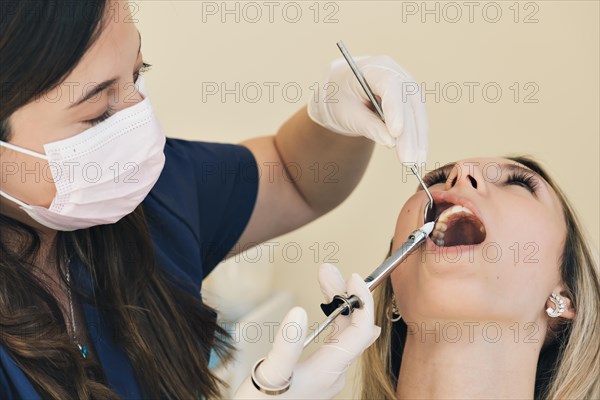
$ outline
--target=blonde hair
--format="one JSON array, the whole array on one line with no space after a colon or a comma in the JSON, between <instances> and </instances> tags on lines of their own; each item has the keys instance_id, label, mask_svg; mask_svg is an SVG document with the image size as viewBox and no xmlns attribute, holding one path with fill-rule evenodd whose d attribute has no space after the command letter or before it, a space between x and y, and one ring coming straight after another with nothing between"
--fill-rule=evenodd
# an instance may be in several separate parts
<instances>
[{"instance_id":1,"label":"blonde hair","mask_svg":"<svg viewBox=\"0 0 600 400\"><path fill-rule=\"evenodd\" d=\"M554 333L554 340L541 350L538 361L535 385L535 400L576 399L600 399L600 318L598 314L600 307L600 285L597 253L593 253L592 249L579 227L579 222L571 206L562 191L548 176L538 163L527 157L510 157L509 159L521 163L537 173L554 189L562 205L567 232L561 260L560 273L567 292L561 294L569 298L575 309L576 317L572 320L562 320ZM406 324L401 319L395 329L389 317L391 313L390 307L392 292L391 282L389 278L375 291L375 321L382 329L379 339L362 354L362 399L395 399L398 366L392 366L391 351L396 352L400 363L406 336Z\"/></svg>"}]
</instances>

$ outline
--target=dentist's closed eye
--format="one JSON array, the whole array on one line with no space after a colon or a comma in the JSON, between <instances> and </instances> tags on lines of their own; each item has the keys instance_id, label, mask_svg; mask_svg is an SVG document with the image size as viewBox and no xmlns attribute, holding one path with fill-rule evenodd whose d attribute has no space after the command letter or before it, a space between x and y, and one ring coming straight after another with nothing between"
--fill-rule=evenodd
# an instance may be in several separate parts
<instances>
[{"instance_id":1,"label":"dentist's closed eye","mask_svg":"<svg viewBox=\"0 0 600 400\"><path fill-rule=\"evenodd\" d=\"M93 126L107 119L115 113L114 108L109 104L103 113L96 117L88 120L83 121L83 123ZM141 67L134 72L133 77L133 81L135 82L138 80L139 76L151 69L151 64L144 62Z\"/></svg>"},{"instance_id":2,"label":"dentist's closed eye","mask_svg":"<svg viewBox=\"0 0 600 400\"><path fill-rule=\"evenodd\" d=\"M151 64L144 62L143 62L141 67L133 73L133 81L136 82L140 75L150 70L152 66Z\"/></svg>"}]
</instances>

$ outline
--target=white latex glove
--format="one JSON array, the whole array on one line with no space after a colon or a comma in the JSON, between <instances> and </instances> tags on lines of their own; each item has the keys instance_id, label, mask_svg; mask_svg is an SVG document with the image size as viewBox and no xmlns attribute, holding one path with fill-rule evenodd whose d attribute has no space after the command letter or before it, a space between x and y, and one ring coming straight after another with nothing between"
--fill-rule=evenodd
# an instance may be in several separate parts
<instances>
[{"instance_id":1,"label":"white latex glove","mask_svg":"<svg viewBox=\"0 0 600 400\"><path fill-rule=\"evenodd\" d=\"M375 96L380 98L380 102L386 122L382 122L378 114L370 109L371 104L367 96L344 58L337 59L331 64L317 96L311 95L308 104L308 114L313 121L330 130L347 136L364 136L380 144L395 148L401 162L421 164L426 161L428 148L428 122L425 106L421 98L420 87L409 73L387 55L355 57L355 61Z\"/></svg>"},{"instance_id":2,"label":"white latex glove","mask_svg":"<svg viewBox=\"0 0 600 400\"><path fill-rule=\"evenodd\" d=\"M335 267L329 264L323 264L319 276L322 291L329 293L330 288L337 287L341 290L337 295L346 292L350 295L355 294L363 301L363 306L356 310L349 316L340 316L333 322L341 327L332 335L329 328L318 337L318 343L325 343L308 357L304 362L298 363L308 331L307 317L304 309L295 306L285 317L274 341L272 349L266 358L257 368L255 376L263 388L272 390L284 387L291 376L291 383L287 392L277 395L268 395L256 389L250 376L242 383L235 394L233 399L330 399L340 392L345 383L345 373L349 365L368 347L376 340L380 333L380 328L374 324L373 298L361 277L353 273L346 285L342 278L341 285L338 280L341 276ZM297 338L297 330L290 326L300 327L302 334ZM291 333L286 338L286 325Z\"/></svg>"}]
</instances>

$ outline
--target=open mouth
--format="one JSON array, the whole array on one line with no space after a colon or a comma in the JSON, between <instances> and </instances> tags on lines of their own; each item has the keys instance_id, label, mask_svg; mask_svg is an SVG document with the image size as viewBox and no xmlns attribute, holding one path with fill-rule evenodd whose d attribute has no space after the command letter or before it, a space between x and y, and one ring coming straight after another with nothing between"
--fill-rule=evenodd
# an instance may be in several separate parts
<instances>
[{"instance_id":1,"label":"open mouth","mask_svg":"<svg viewBox=\"0 0 600 400\"><path fill-rule=\"evenodd\" d=\"M482 243L486 237L486 231L484 225L474 213L469 208L448 202L434 202L434 208L428 216L428 221L432 216L431 220L436 220L436 224L430 236L433 241L439 246L446 247L464 245L476 245Z\"/></svg>"}]
</instances>

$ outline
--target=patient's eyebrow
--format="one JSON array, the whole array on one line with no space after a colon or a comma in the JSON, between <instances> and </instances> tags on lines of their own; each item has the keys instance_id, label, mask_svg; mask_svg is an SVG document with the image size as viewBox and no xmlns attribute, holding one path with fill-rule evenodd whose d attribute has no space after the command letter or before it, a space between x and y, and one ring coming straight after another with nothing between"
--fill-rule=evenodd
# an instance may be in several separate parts
<instances>
[{"instance_id":1,"label":"patient's eyebrow","mask_svg":"<svg viewBox=\"0 0 600 400\"><path fill-rule=\"evenodd\" d=\"M508 163L504 163L500 164L503 173L506 172L523 172L530 173L541 179L541 177L536 172L525 166L518 164L514 162L510 162Z\"/></svg>"},{"instance_id":2,"label":"patient's eyebrow","mask_svg":"<svg viewBox=\"0 0 600 400\"><path fill-rule=\"evenodd\" d=\"M70 105L68 108L69 109L76 107L92 98L117 82L118 77L113 77L113 78L105 81L95 86L90 90L80 99L76 102ZM137 55L141 52L141 35L138 30L139 43Z\"/></svg>"}]
</instances>

